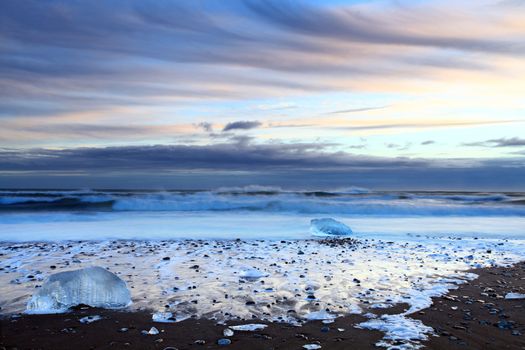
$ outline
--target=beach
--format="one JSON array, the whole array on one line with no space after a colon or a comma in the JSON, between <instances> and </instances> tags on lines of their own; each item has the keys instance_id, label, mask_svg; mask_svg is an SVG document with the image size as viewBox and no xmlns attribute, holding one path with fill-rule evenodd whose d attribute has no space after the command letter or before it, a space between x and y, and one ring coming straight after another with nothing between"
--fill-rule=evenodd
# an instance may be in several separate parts
<instances>
[{"instance_id":1,"label":"beach","mask_svg":"<svg viewBox=\"0 0 525 350\"><path fill-rule=\"evenodd\" d=\"M75 344L58 340L81 334L77 348L120 346L163 348L174 342L177 349L192 346L216 346L225 327L242 324L261 324L267 326L253 331L234 331L234 336L227 336L231 347L292 348L320 342L323 348L345 348L349 341L361 348L416 349L426 346L442 346L442 338L458 346L479 341L514 344L521 340L520 318L508 312L491 314L486 320L480 316L465 316L466 305L448 305L469 295L474 306L500 302L500 296L523 291L521 274L494 288L492 272L515 266L509 273L519 273L525 256L525 247L519 194L365 192L360 190L314 193L250 190L217 192L105 192L22 191L5 194L0 229L3 239L0 243L0 301L4 346L33 347L28 341L34 338L43 349ZM109 283L77 282L56 290L49 280L64 273L93 281L102 278ZM474 319L494 325L497 317L508 316L516 323L509 326L489 328L494 335L487 335ZM74 298L115 309L85 308L57 301ZM478 282L498 291L474 298ZM453 300L439 298L447 295L459 295ZM520 299L502 302L520 304Z\"/></svg>"},{"instance_id":2,"label":"beach","mask_svg":"<svg viewBox=\"0 0 525 350\"><path fill-rule=\"evenodd\" d=\"M258 319L221 323L199 318L186 320L176 323L164 323L152 322L150 313L146 311L125 312L86 308L77 309L66 314L7 316L2 317L0 344L7 349L199 349L229 348L234 349L300 349L303 345L316 344L325 349L376 349L375 344L383 338L382 332L355 328L360 323L367 318L360 315L344 316L327 323L320 321L310 321L299 327L285 323L272 323ZM523 313L525 299L504 299L508 292L525 293L525 263L519 263L512 267L471 270L480 277L441 297L434 298L432 306L410 316L435 329L433 333L421 344L430 349L525 349L525 317ZM254 331L234 331L232 336L224 337L224 330L231 326L241 324L265 324L266 328ZM399 313L408 307L400 303L385 313L381 310L370 310L378 315ZM78 320L90 315L99 315L103 319L84 325ZM144 336L143 331L149 331L153 327L157 328L160 334ZM229 339L232 343L224 347L217 345L218 339ZM489 287L492 291L487 293Z\"/></svg>"}]
</instances>

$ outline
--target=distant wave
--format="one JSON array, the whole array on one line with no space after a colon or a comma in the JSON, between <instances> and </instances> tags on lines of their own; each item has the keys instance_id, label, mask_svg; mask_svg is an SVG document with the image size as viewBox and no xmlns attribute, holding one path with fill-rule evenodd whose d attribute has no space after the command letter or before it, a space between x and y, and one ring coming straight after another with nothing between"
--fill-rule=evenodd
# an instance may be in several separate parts
<instances>
[{"instance_id":1,"label":"distant wave","mask_svg":"<svg viewBox=\"0 0 525 350\"><path fill-rule=\"evenodd\" d=\"M101 201L85 201L80 198L67 197L59 198L25 198L19 197L17 198L0 198L0 210L17 210L32 211L55 210L100 210L104 209L109 210L113 209L114 200Z\"/></svg>"},{"instance_id":2,"label":"distant wave","mask_svg":"<svg viewBox=\"0 0 525 350\"><path fill-rule=\"evenodd\" d=\"M10 191L0 191L0 211L7 211L184 211L260 211L290 213L400 216L525 216L525 194L519 193L502 194L497 193L409 192L375 192L363 189L354 188L329 191L288 191L272 187L251 186L239 188L223 188L213 191L94 191L90 190L70 191L38 191L32 190Z\"/></svg>"}]
</instances>

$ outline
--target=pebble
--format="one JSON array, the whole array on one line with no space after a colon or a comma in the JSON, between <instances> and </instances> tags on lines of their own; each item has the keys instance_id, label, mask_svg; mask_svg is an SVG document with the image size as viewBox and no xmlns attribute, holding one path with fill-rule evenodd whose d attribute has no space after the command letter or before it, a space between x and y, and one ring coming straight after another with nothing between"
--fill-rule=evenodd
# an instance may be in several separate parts
<instances>
[{"instance_id":1,"label":"pebble","mask_svg":"<svg viewBox=\"0 0 525 350\"><path fill-rule=\"evenodd\" d=\"M231 340L230 339L222 338L217 341L217 344L221 346L226 346L231 344Z\"/></svg>"},{"instance_id":2,"label":"pebble","mask_svg":"<svg viewBox=\"0 0 525 350\"><path fill-rule=\"evenodd\" d=\"M497 327L500 329L512 329L513 327L513 322L511 322L504 320L502 320L497 323Z\"/></svg>"}]
</instances>

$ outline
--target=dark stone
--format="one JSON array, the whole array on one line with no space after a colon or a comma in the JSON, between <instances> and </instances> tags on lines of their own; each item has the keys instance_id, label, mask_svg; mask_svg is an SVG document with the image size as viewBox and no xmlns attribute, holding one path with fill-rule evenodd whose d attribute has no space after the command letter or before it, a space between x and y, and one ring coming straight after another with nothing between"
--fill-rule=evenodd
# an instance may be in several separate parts
<instances>
[{"instance_id":1,"label":"dark stone","mask_svg":"<svg viewBox=\"0 0 525 350\"><path fill-rule=\"evenodd\" d=\"M217 344L221 346L226 346L231 344L231 340L230 339L222 338L217 341Z\"/></svg>"}]
</instances>

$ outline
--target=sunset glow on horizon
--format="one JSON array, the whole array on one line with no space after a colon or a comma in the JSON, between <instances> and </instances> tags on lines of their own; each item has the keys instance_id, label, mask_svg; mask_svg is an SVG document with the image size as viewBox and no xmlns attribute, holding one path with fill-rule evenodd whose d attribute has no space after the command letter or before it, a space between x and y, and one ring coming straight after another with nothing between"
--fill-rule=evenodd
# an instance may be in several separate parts
<instances>
[{"instance_id":1,"label":"sunset glow on horizon","mask_svg":"<svg viewBox=\"0 0 525 350\"><path fill-rule=\"evenodd\" d=\"M407 187L402 175L415 169L444 179L436 188L481 187L523 189L525 162L525 2L521 1L303 1L193 1L171 2L139 1L76 2L68 1L4 1L0 4L1 31L0 106L0 187L29 186L37 175L45 177L42 187L76 187L76 178L91 178L93 187L121 186L122 174L130 178L129 187L214 187L213 172L250 174L238 177L239 184L291 185L285 180L291 174L310 173L312 181L300 186L328 186L322 179L326 170L339 174L336 183L385 187ZM384 183L380 174L397 174L398 181ZM153 175L141 184L136 181L149 171ZM424 176L414 183L414 188L425 186ZM359 182L373 171L376 180ZM450 179L437 173L451 168ZM496 184L495 172L507 180ZM201 174L194 184L191 173ZM482 180L471 174L483 174Z\"/></svg>"}]
</instances>

